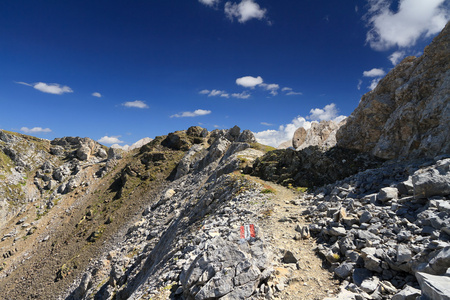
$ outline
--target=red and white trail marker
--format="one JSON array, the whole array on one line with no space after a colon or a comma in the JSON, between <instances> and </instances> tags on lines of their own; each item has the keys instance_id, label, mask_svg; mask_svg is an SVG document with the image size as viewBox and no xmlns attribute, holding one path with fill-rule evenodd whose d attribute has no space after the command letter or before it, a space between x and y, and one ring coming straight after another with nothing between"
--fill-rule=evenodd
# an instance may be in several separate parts
<instances>
[{"instance_id":1,"label":"red and white trail marker","mask_svg":"<svg viewBox=\"0 0 450 300\"><path fill-rule=\"evenodd\" d=\"M240 237L241 239L250 240L250 238L254 238L256 237L254 225L252 224L240 226Z\"/></svg>"}]
</instances>

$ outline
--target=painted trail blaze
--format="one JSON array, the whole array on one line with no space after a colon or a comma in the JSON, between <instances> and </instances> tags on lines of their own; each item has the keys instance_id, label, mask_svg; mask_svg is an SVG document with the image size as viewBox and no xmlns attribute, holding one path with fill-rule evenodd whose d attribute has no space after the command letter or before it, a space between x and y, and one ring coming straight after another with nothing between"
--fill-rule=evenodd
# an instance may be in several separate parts
<instances>
[{"instance_id":1,"label":"painted trail blaze","mask_svg":"<svg viewBox=\"0 0 450 300\"><path fill-rule=\"evenodd\" d=\"M249 240L250 238L254 238L256 237L254 225L252 224L240 226L240 238L242 239Z\"/></svg>"}]
</instances>

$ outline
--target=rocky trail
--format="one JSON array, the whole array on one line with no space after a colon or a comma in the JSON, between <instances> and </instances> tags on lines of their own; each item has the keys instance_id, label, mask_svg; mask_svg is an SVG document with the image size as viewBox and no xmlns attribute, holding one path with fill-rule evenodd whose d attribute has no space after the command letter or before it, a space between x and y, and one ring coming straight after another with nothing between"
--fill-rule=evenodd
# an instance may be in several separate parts
<instances>
[{"instance_id":1,"label":"rocky trail","mask_svg":"<svg viewBox=\"0 0 450 300\"><path fill-rule=\"evenodd\" d=\"M316 245L315 239L311 238L307 233L302 236L301 229L309 226L310 222L306 221L302 215L305 208L302 204L299 198L300 193L296 191L274 183L265 181L255 177L250 178L275 192L270 193L270 198L266 214L268 217L262 219L260 225L263 233L266 239L271 246L273 253L278 256L273 259L274 267L273 282L278 293L276 294L275 299L323 299L336 293L338 290L339 281L333 278L333 274L323 267L323 261L317 255L315 251Z\"/></svg>"}]
</instances>

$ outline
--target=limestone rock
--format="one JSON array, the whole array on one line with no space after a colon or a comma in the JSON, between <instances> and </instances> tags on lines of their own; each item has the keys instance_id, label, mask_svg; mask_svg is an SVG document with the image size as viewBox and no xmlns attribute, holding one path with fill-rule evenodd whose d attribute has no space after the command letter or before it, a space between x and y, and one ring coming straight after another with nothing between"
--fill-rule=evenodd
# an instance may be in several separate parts
<instances>
[{"instance_id":1,"label":"limestone rock","mask_svg":"<svg viewBox=\"0 0 450 300\"><path fill-rule=\"evenodd\" d=\"M107 158L107 152L102 148L100 148L97 152L97 154L95 154L101 158Z\"/></svg>"},{"instance_id":2,"label":"limestone rock","mask_svg":"<svg viewBox=\"0 0 450 300\"><path fill-rule=\"evenodd\" d=\"M245 130L241 133L240 133L236 141L238 142L247 143L255 143L256 141L256 139L253 133L249 130Z\"/></svg>"},{"instance_id":3,"label":"limestone rock","mask_svg":"<svg viewBox=\"0 0 450 300\"><path fill-rule=\"evenodd\" d=\"M393 199L397 199L398 197L398 192L397 188L390 187L386 187L381 189L377 196L377 199L383 202Z\"/></svg>"},{"instance_id":4,"label":"limestone rock","mask_svg":"<svg viewBox=\"0 0 450 300\"><path fill-rule=\"evenodd\" d=\"M354 268L354 264L346 262L345 262L340 265L334 271L337 276L343 279L345 279L352 274L352 272Z\"/></svg>"},{"instance_id":5,"label":"limestone rock","mask_svg":"<svg viewBox=\"0 0 450 300\"><path fill-rule=\"evenodd\" d=\"M79 158L81 160L88 160L90 156L91 152L91 149L87 146L83 146L79 148L76 153L78 159Z\"/></svg>"},{"instance_id":6,"label":"limestone rock","mask_svg":"<svg viewBox=\"0 0 450 300\"><path fill-rule=\"evenodd\" d=\"M51 141L51 144L54 146L52 152L58 153L54 155L60 155L64 153L58 146L69 152L73 156L83 161L89 159L91 155L95 154L101 148L100 144L89 138L73 137L64 137L62 138L57 138Z\"/></svg>"},{"instance_id":7,"label":"limestone rock","mask_svg":"<svg viewBox=\"0 0 450 300\"><path fill-rule=\"evenodd\" d=\"M416 277L420 285L422 291L422 295L425 295L429 299L442 300L450 300L450 277L446 276L439 276L418 272L417 271Z\"/></svg>"},{"instance_id":8,"label":"limestone rock","mask_svg":"<svg viewBox=\"0 0 450 300\"><path fill-rule=\"evenodd\" d=\"M112 160L115 159L117 160L122 159L123 155L123 150L116 148L110 147L108 150L108 160Z\"/></svg>"},{"instance_id":9,"label":"limestone rock","mask_svg":"<svg viewBox=\"0 0 450 300\"><path fill-rule=\"evenodd\" d=\"M60 146L57 145L53 147L50 150L50 152L51 154L59 156L64 154L64 148Z\"/></svg>"},{"instance_id":10,"label":"limestone rock","mask_svg":"<svg viewBox=\"0 0 450 300\"><path fill-rule=\"evenodd\" d=\"M176 150L185 150L189 149L191 145L184 132L172 132L174 133L169 133L169 134L161 143L161 145Z\"/></svg>"},{"instance_id":11,"label":"limestone rock","mask_svg":"<svg viewBox=\"0 0 450 300\"><path fill-rule=\"evenodd\" d=\"M207 130L199 126L193 126L189 127L186 133L187 135L197 137L206 137L206 136L208 132Z\"/></svg>"},{"instance_id":12,"label":"limestone rock","mask_svg":"<svg viewBox=\"0 0 450 300\"><path fill-rule=\"evenodd\" d=\"M296 149L302 145L305 141L306 139L307 131L302 127L301 127L296 130L292 139L292 144L295 149Z\"/></svg>"},{"instance_id":13,"label":"limestone rock","mask_svg":"<svg viewBox=\"0 0 450 300\"><path fill-rule=\"evenodd\" d=\"M435 196L443 196L450 195L450 159L445 159L437 162L437 167L433 167L423 170L417 171L412 177L412 182L414 189L414 193L415 197L420 198L425 198Z\"/></svg>"},{"instance_id":14,"label":"limestone rock","mask_svg":"<svg viewBox=\"0 0 450 300\"><path fill-rule=\"evenodd\" d=\"M414 300L421 295L421 291L408 285L404 288L399 293L395 294L392 298L392 300Z\"/></svg>"},{"instance_id":15,"label":"limestone rock","mask_svg":"<svg viewBox=\"0 0 450 300\"><path fill-rule=\"evenodd\" d=\"M407 57L392 70L380 81L375 89L363 96L359 105L348 119L347 123L337 131L337 145L366 152L385 159L424 157L432 157L450 152L450 70L450 22L424 51L423 55L419 57Z\"/></svg>"},{"instance_id":16,"label":"limestone rock","mask_svg":"<svg viewBox=\"0 0 450 300\"><path fill-rule=\"evenodd\" d=\"M234 127L228 130L226 136L225 136L228 140L232 141L236 141L240 134L240 130L241 130L236 124Z\"/></svg>"},{"instance_id":17,"label":"limestone rock","mask_svg":"<svg viewBox=\"0 0 450 300\"><path fill-rule=\"evenodd\" d=\"M318 146L322 149L328 149L336 145L336 133L339 128L346 122L344 121L338 123L331 121L322 121L319 123L312 123L310 128L306 130L302 127L298 128L294 134L292 141L292 143L295 149L300 150L306 148L310 146Z\"/></svg>"},{"instance_id":18,"label":"limestone rock","mask_svg":"<svg viewBox=\"0 0 450 300\"><path fill-rule=\"evenodd\" d=\"M175 174L175 179L177 179L189 173L190 170L192 166L202 158L203 158L200 152L204 149L201 145L193 145L181 160L177 167L176 176Z\"/></svg>"}]
</instances>

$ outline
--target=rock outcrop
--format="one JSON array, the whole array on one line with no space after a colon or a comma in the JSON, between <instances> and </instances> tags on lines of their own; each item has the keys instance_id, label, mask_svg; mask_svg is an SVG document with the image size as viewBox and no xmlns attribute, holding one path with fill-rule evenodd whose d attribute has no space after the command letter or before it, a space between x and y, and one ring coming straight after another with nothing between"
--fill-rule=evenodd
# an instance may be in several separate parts
<instances>
[{"instance_id":1,"label":"rock outcrop","mask_svg":"<svg viewBox=\"0 0 450 300\"><path fill-rule=\"evenodd\" d=\"M407 57L392 70L380 81L375 89L363 96L359 105L350 116L346 124L337 131L337 144L342 147L360 150L385 159L422 157L432 157L450 152L450 22L424 51L423 55L419 57Z\"/></svg>"},{"instance_id":2,"label":"rock outcrop","mask_svg":"<svg viewBox=\"0 0 450 300\"><path fill-rule=\"evenodd\" d=\"M102 258L91 265L67 299L91 299L91 297L102 299L130 299L159 297L191 299L244 299L269 292L269 288L261 288L274 271L271 267L269 253L266 249L266 242L258 227L258 214L253 203L264 201L269 197L261 192L262 186L246 180L239 174L231 173L241 168L244 161L253 160L264 153L251 147L254 138L249 131L240 132L238 126L232 129L214 132L210 138L211 146L207 147L203 144L194 144L177 165L176 179L163 190L154 202L145 209L141 219L128 229L125 240ZM180 131L162 140L166 147L179 147L178 141L183 139L188 140ZM207 137L203 130L194 127L187 132L188 136ZM243 233L241 226L252 226L247 237Z\"/></svg>"},{"instance_id":3,"label":"rock outcrop","mask_svg":"<svg viewBox=\"0 0 450 300\"><path fill-rule=\"evenodd\" d=\"M306 130L302 127L298 128L295 132L292 141L293 147L298 150L300 150L312 146L317 146L322 149L326 150L336 145L336 133L341 126L345 123L345 119L339 123L332 121L321 121L320 123L314 122L312 123L310 128Z\"/></svg>"},{"instance_id":4,"label":"rock outcrop","mask_svg":"<svg viewBox=\"0 0 450 300\"><path fill-rule=\"evenodd\" d=\"M306 140L307 132L305 128L301 127L299 127L294 133L294 135L292 139L292 146L296 149L302 145L305 141Z\"/></svg>"},{"instance_id":5,"label":"rock outcrop","mask_svg":"<svg viewBox=\"0 0 450 300\"><path fill-rule=\"evenodd\" d=\"M77 158L78 160L85 161L89 160L91 157L104 158L106 157L106 150L97 142L89 138L71 137L65 137L61 138L57 138L50 142L52 146L51 152L57 155L66 155L66 158Z\"/></svg>"},{"instance_id":6,"label":"rock outcrop","mask_svg":"<svg viewBox=\"0 0 450 300\"><path fill-rule=\"evenodd\" d=\"M250 173L265 180L272 181L286 186L290 185L300 187L316 187L337 181L366 169L376 167L381 165L382 161L370 155L338 147L334 147L326 151L316 146L297 151L289 149L271 151L256 160Z\"/></svg>"}]
</instances>

